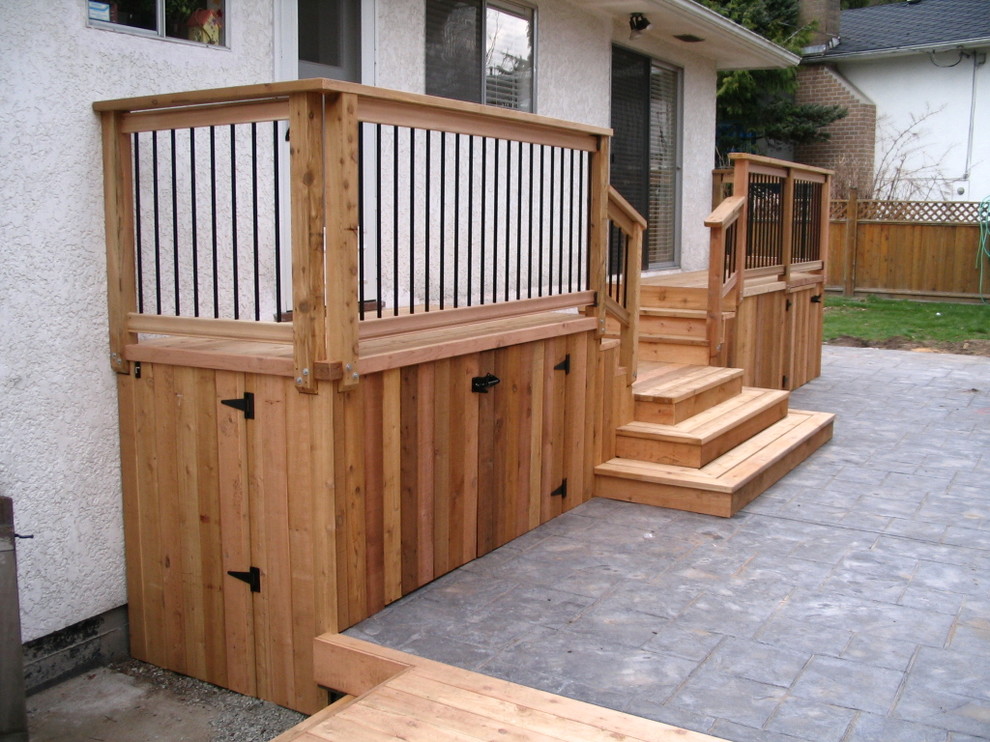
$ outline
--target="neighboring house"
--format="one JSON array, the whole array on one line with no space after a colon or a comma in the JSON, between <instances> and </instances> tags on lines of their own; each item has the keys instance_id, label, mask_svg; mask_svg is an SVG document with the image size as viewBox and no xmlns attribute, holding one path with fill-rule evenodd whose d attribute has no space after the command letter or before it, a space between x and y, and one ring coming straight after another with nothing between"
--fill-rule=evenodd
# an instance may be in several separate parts
<instances>
[{"instance_id":1,"label":"neighboring house","mask_svg":"<svg viewBox=\"0 0 990 742\"><path fill-rule=\"evenodd\" d=\"M837 12L839 0L806 0L804 20L817 20L825 38L817 46L806 51L799 73L798 101L840 105L848 110L848 116L830 125L831 141L796 148L795 157L799 161L836 170L834 193L843 197L849 186L858 187L861 197L928 200L980 200L990 194L990 140L984 135L990 125L990 66L986 65L990 42L990 4L984 0L915 0Z\"/></svg>"},{"instance_id":2,"label":"neighboring house","mask_svg":"<svg viewBox=\"0 0 990 742\"><path fill-rule=\"evenodd\" d=\"M709 212L717 72L722 69L789 66L797 57L688 0L635 0L625 3L594 0L536 0L530 4L495 0L348 0L336 4L311 0L209 0L198 5L208 12L184 23L173 18L177 0L29 0L6 4L0 39L0 149L4 165L0 177L0 311L4 347L0 359L0 494L13 497L18 531L34 538L18 542L19 584L23 640L39 640L40 655L68 644L42 639L81 621L106 614L126 603L115 387L107 349L103 187L100 123L91 106L97 100L324 75L413 92L432 92L529 110L541 115L616 128L613 179L655 223L648 259L651 267L698 269L706 263L708 237L702 221ZM643 12L653 27L630 39L630 12ZM85 643L103 631L95 624L70 640ZM29 687L50 677L40 668L29 679ZM481 49L497 53L485 65Z\"/></svg>"}]
</instances>

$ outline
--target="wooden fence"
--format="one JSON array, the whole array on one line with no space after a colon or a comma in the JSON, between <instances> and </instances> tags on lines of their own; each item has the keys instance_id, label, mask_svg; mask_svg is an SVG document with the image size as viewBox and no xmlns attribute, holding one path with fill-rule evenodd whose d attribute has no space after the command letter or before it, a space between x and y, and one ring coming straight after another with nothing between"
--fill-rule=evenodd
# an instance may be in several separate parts
<instances>
[{"instance_id":1,"label":"wooden fence","mask_svg":"<svg viewBox=\"0 0 990 742\"><path fill-rule=\"evenodd\" d=\"M859 200L853 189L848 200L832 200L830 237L826 281L828 291L841 291L844 295L869 294L933 300L977 300L981 297L980 269L977 259L980 235L978 216L979 202L931 202ZM990 265L985 264L983 273L990 277Z\"/></svg>"}]
</instances>

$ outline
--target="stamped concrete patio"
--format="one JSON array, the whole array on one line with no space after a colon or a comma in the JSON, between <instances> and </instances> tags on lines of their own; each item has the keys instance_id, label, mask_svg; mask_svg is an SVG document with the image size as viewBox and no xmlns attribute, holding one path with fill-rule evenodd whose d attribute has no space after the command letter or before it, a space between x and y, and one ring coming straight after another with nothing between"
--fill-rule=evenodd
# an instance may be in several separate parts
<instances>
[{"instance_id":1,"label":"stamped concrete patio","mask_svg":"<svg viewBox=\"0 0 990 742\"><path fill-rule=\"evenodd\" d=\"M990 738L990 358L826 347L822 376L793 394L791 407L837 412L834 440L731 520L596 499L416 592L346 633L498 677L733 740L953 742Z\"/></svg>"}]
</instances>

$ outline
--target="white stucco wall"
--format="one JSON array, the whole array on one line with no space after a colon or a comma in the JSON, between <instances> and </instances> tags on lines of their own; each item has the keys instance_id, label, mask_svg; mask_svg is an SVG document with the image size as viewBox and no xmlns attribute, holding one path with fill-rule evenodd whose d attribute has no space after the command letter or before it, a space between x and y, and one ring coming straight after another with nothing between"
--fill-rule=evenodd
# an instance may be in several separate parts
<instances>
[{"instance_id":1,"label":"white stucco wall","mask_svg":"<svg viewBox=\"0 0 990 742\"><path fill-rule=\"evenodd\" d=\"M35 536L17 543L23 639L35 638L125 603L115 381L108 363L101 152L98 119L90 107L94 100L265 81L273 76L271 0L230 1L227 22L229 51L88 28L85 0L29 0L4 4L0 41L0 154L0 326L0 492L13 498L18 532Z\"/></svg>"},{"instance_id":2,"label":"white stucco wall","mask_svg":"<svg viewBox=\"0 0 990 742\"><path fill-rule=\"evenodd\" d=\"M275 60L286 0L229 0L226 24L228 49L219 49L87 27L86 0L26 0L5 3L0 34L0 155L0 333L0 493L14 498L18 532L35 536L17 544L23 638L30 641L126 602L120 496L115 380L108 363L100 123L90 107L94 100L261 82L285 76L286 59ZM537 113L606 127L609 123L611 38L622 39L628 32L603 17L576 10L562 0L538 2ZM705 265L708 238L701 221L708 212L714 124L715 69L710 62L672 46L639 46L641 51L684 68L682 266L692 269ZM424 88L423 0L379 0L369 35L376 39L375 84L419 93Z\"/></svg>"},{"instance_id":3,"label":"white stucco wall","mask_svg":"<svg viewBox=\"0 0 990 742\"><path fill-rule=\"evenodd\" d=\"M990 127L990 64L975 65L975 91L974 82L974 56L960 58L958 51L936 54L933 61L927 54L839 64L838 70L877 106L878 122L876 165L898 147L895 140L910 129L914 134L904 139L903 151L908 154L904 169L928 183L937 181L945 196L953 200L980 200L990 194L990 139L985 135ZM975 106L968 182L966 176L970 136L971 108L975 93ZM937 189L930 197L937 200L942 196ZM985 60L990 47L979 50ZM925 119L912 128L912 121Z\"/></svg>"}]
</instances>

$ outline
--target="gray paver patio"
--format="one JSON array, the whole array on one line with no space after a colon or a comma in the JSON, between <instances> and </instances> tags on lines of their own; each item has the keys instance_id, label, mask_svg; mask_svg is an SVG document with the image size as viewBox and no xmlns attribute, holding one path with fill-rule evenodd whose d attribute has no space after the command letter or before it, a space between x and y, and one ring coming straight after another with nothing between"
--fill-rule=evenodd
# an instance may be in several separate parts
<instances>
[{"instance_id":1,"label":"gray paver patio","mask_svg":"<svg viewBox=\"0 0 990 742\"><path fill-rule=\"evenodd\" d=\"M990 738L990 358L825 347L822 376L791 395L791 407L837 412L834 440L730 520L596 499L404 598L346 633L455 665L729 739L831 742L958 742Z\"/></svg>"}]
</instances>

